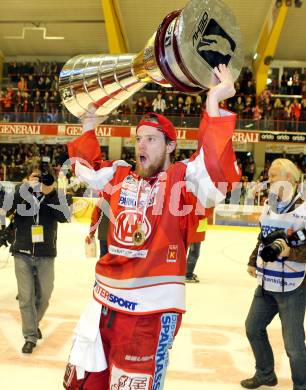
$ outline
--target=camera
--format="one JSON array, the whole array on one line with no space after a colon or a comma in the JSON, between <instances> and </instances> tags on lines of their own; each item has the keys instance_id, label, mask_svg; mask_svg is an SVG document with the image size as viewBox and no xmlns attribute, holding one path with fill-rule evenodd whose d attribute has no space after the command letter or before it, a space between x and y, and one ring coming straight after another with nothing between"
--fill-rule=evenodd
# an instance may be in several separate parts
<instances>
[{"instance_id":1,"label":"camera","mask_svg":"<svg viewBox=\"0 0 306 390\"><path fill-rule=\"evenodd\" d=\"M55 180L52 174L48 172L42 172L40 176L38 177L38 181L43 184L47 186L51 186L54 182Z\"/></svg>"},{"instance_id":2,"label":"camera","mask_svg":"<svg viewBox=\"0 0 306 390\"><path fill-rule=\"evenodd\" d=\"M265 237L263 237L261 233L260 239L264 247L260 253L260 257L266 262L272 262L277 260L279 256L283 249L282 245L276 240L283 239L289 247L295 246L300 242L306 242L306 230L302 229L291 233L290 234L286 234L285 230L281 229L277 229Z\"/></svg>"},{"instance_id":3,"label":"camera","mask_svg":"<svg viewBox=\"0 0 306 390\"><path fill-rule=\"evenodd\" d=\"M41 160L39 169L41 173L39 177L38 176L38 181L43 184L47 186L49 186L53 184L55 180L54 177L51 172L51 169L49 165L50 159L47 155L46 157L42 157L42 160Z\"/></svg>"}]
</instances>

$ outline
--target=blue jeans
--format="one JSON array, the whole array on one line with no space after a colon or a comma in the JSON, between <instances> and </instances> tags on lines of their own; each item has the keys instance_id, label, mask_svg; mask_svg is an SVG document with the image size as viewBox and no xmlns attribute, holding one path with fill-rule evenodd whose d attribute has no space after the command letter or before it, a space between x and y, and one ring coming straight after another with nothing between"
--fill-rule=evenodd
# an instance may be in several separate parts
<instances>
[{"instance_id":1,"label":"blue jeans","mask_svg":"<svg viewBox=\"0 0 306 390\"><path fill-rule=\"evenodd\" d=\"M50 257L33 257L21 254L14 254L15 268L15 273L17 281L18 291L18 298L22 321L22 329L23 335L26 341L36 342L38 337L37 330L40 321L48 308L50 299L54 284L54 258Z\"/></svg>"},{"instance_id":2,"label":"blue jeans","mask_svg":"<svg viewBox=\"0 0 306 390\"><path fill-rule=\"evenodd\" d=\"M304 323L306 299L306 286L302 286L291 292L279 293L267 291L258 286L255 292L253 300L246 321L246 332L254 354L256 363L256 377L261 380L268 380L274 376L274 359L272 349L268 339L266 328L278 312L282 326L282 333L287 355L289 357L292 379L294 385L293 390L306 390L306 357L305 336Z\"/></svg>"}]
</instances>

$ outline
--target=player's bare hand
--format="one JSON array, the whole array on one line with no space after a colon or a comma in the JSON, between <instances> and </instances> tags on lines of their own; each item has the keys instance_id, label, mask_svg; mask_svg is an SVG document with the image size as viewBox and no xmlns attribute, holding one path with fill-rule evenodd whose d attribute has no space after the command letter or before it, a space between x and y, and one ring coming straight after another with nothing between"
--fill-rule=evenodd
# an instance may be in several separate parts
<instances>
[{"instance_id":1,"label":"player's bare hand","mask_svg":"<svg viewBox=\"0 0 306 390\"><path fill-rule=\"evenodd\" d=\"M214 73L216 76L220 81L220 83L213 87L209 90L208 95L216 98L218 102L229 98L235 95L234 80L232 74L230 70L226 65L222 64L218 65L220 66L214 68Z\"/></svg>"},{"instance_id":2,"label":"player's bare hand","mask_svg":"<svg viewBox=\"0 0 306 390\"><path fill-rule=\"evenodd\" d=\"M83 126L84 131L95 129L95 127L104 122L108 117L109 116L99 116L97 113L98 109L96 105L92 103L88 105L87 110L80 118Z\"/></svg>"}]
</instances>

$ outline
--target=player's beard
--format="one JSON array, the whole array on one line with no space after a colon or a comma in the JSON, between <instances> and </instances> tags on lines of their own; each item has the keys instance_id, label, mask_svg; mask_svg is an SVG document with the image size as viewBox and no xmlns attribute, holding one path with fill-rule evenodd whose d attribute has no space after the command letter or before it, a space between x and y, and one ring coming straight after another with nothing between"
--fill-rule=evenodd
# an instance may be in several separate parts
<instances>
[{"instance_id":1,"label":"player's beard","mask_svg":"<svg viewBox=\"0 0 306 390\"><path fill-rule=\"evenodd\" d=\"M142 167L140 163L139 162L139 156L137 159L136 172L139 176L144 178L146 177L150 177L154 176L158 173L163 170L165 164L166 158L166 151L163 152L165 153L161 153L159 157L147 167L146 168Z\"/></svg>"}]
</instances>

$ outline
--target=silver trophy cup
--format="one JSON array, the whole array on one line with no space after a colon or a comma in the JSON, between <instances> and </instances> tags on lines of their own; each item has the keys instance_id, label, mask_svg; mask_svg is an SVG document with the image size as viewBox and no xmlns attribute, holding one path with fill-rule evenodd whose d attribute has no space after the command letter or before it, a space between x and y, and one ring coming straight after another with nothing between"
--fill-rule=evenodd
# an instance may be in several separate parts
<instances>
[{"instance_id":1,"label":"silver trophy cup","mask_svg":"<svg viewBox=\"0 0 306 390\"><path fill-rule=\"evenodd\" d=\"M124 101L147 84L152 82L187 93L198 93L219 83L212 69L219 64L225 64L230 68L235 80L239 75L243 62L242 41L241 34L234 17L229 8L220 0L191 0L183 10L178 10L167 15L157 30L149 40L143 50L137 54L109 55L80 55L72 58L64 66L60 74L59 90L64 104L73 115L80 117L86 112L89 104L94 103L97 108L96 115L101 116L107 115Z\"/></svg>"}]
</instances>

